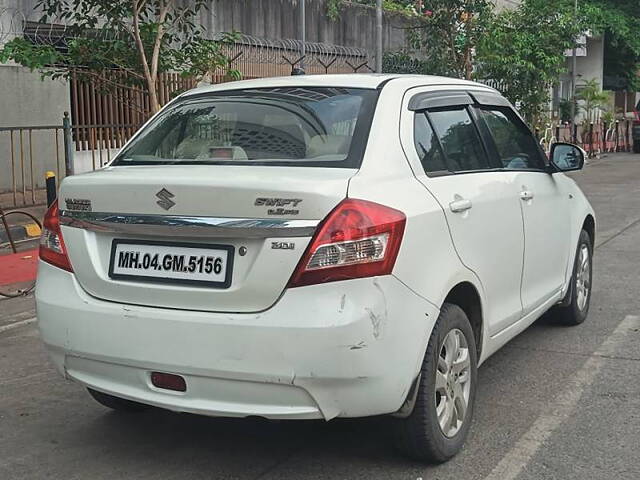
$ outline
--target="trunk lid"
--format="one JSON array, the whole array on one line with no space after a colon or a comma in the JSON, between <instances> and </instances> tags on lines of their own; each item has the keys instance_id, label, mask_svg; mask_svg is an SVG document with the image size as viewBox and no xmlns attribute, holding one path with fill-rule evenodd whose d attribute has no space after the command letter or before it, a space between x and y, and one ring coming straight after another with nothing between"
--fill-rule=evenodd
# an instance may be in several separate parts
<instances>
[{"instance_id":1,"label":"trunk lid","mask_svg":"<svg viewBox=\"0 0 640 480\"><path fill-rule=\"evenodd\" d=\"M346 196L349 179L357 170L343 168L204 165L119 166L64 179L59 196L63 219L62 232L77 280L84 290L98 298L122 303L160 307L221 312L255 312L267 309L279 298L305 249L316 225ZM166 249L196 246L203 248L219 247L229 252L231 273L228 286L150 278L115 278L110 270L112 250L117 242L145 245L161 244L159 248ZM105 222L94 222L96 218L109 219Z\"/></svg>"}]
</instances>

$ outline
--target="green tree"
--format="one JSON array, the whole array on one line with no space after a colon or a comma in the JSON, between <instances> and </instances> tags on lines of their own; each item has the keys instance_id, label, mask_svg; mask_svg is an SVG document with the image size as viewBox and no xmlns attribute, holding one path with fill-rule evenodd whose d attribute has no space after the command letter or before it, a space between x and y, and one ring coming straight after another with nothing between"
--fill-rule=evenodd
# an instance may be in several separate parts
<instances>
[{"instance_id":1,"label":"green tree","mask_svg":"<svg viewBox=\"0 0 640 480\"><path fill-rule=\"evenodd\" d=\"M474 53L480 40L485 34L489 25L493 5L491 0L425 0L418 3L419 18L416 26L411 30L414 46L420 48L426 71L432 74L471 79L473 74L474 62Z\"/></svg>"},{"instance_id":2,"label":"green tree","mask_svg":"<svg viewBox=\"0 0 640 480\"><path fill-rule=\"evenodd\" d=\"M473 74L474 52L479 39L484 34L493 6L493 0L383 0L383 8L387 11L398 12L411 19L413 24L406 27L411 46L420 51L420 60L411 61L414 70L418 62L425 73L471 79ZM337 20L346 0L327 0L327 11L330 18ZM376 5L376 0L352 0L350 3L372 6ZM388 63L395 71L399 71L403 65Z\"/></svg>"},{"instance_id":3,"label":"green tree","mask_svg":"<svg viewBox=\"0 0 640 480\"><path fill-rule=\"evenodd\" d=\"M0 51L0 61L12 60L20 64L39 71L45 76L57 77L68 76L72 70L81 68L90 75L114 68L124 70L147 88L152 114L160 108L158 97L158 74L164 71L175 71L198 77L204 76L219 67L229 68L228 60L221 48L222 44L233 39L228 34L218 41L207 39L201 26L196 24L197 14L209 4L206 0L183 2L179 0L39 0L35 9L44 12L40 22L64 22L68 27L66 33L68 40L66 49L57 49L49 45L36 45L21 37L16 38L6 44ZM232 76L238 76L237 72L230 71Z\"/></svg>"},{"instance_id":4,"label":"green tree","mask_svg":"<svg viewBox=\"0 0 640 480\"><path fill-rule=\"evenodd\" d=\"M413 16L418 15L421 8L422 0L383 0L383 7L384 11L401 13L408 16ZM340 13L347 3L364 5L372 7L376 6L376 0L327 0L326 7L327 11L327 15L330 19L335 21L339 19Z\"/></svg>"},{"instance_id":5,"label":"green tree","mask_svg":"<svg viewBox=\"0 0 640 480\"><path fill-rule=\"evenodd\" d=\"M592 29L606 35L605 52L605 62L606 74L621 77L626 85L628 91L640 90L640 78L638 74L640 70L640 0L582 0L582 7Z\"/></svg>"},{"instance_id":6,"label":"green tree","mask_svg":"<svg viewBox=\"0 0 640 480\"><path fill-rule=\"evenodd\" d=\"M606 106L610 99L609 94L601 90L597 79L590 79L585 82L576 93L576 99L584 103L579 104L579 108L583 110L586 115L585 120L588 122L596 122L597 120L598 112L602 110Z\"/></svg>"},{"instance_id":7,"label":"green tree","mask_svg":"<svg viewBox=\"0 0 640 480\"><path fill-rule=\"evenodd\" d=\"M525 0L518 8L501 12L494 16L488 29L478 42L478 53L477 76L482 79L490 79L500 82L502 93L513 103L519 103L521 112L531 124L537 123L542 117L549 98L550 87L557 82L560 74L566 71L565 50L573 48L577 37L585 29L586 23L582 12L577 19L571 2L561 1L550 4L547 0Z\"/></svg>"},{"instance_id":8,"label":"green tree","mask_svg":"<svg viewBox=\"0 0 640 480\"><path fill-rule=\"evenodd\" d=\"M558 106L560 121L564 123L568 123L572 121L572 111L577 111L578 109L577 103L575 99L572 100L568 99L561 99Z\"/></svg>"}]
</instances>

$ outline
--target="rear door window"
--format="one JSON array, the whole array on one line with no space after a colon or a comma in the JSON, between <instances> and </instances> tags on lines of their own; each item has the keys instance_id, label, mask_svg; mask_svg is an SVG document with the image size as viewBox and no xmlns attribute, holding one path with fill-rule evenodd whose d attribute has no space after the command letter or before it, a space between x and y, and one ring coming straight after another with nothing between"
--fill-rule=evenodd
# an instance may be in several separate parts
<instances>
[{"instance_id":1,"label":"rear door window","mask_svg":"<svg viewBox=\"0 0 640 480\"><path fill-rule=\"evenodd\" d=\"M281 165L294 166L322 166L356 168L360 165L378 93L377 90L319 87L282 87L265 89L250 89L219 92L186 99L164 111L129 144L114 161L114 165L187 164Z\"/></svg>"},{"instance_id":2,"label":"rear door window","mask_svg":"<svg viewBox=\"0 0 640 480\"><path fill-rule=\"evenodd\" d=\"M441 109L429 111L428 116L438 138L443 151L446 157L446 161L449 171L453 172L474 171L492 169L493 167L489 162L476 127L466 107L458 107L449 109Z\"/></svg>"},{"instance_id":3,"label":"rear door window","mask_svg":"<svg viewBox=\"0 0 640 480\"><path fill-rule=\"evenodd\" d=\"M440 147L439 142L428 121L425 112L417 112L414 116L414 141L415 147L425 172L426 173L432 173L447 172L448 170L445 159Z\"/></svg>"}]
</instances>

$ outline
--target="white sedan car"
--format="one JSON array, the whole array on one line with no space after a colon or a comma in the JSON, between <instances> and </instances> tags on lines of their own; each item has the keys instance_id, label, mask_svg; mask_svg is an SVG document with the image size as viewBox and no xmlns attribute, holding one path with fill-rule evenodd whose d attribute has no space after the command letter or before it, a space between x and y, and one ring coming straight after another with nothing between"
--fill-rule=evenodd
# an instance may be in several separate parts
<instances>
[{"instance_id":1,"label":"white sedan car","mask_svg":"<svg viewBox=\"0 0 640 480\"><path fill-rule=\"evenodd\" d=\"M565 324L584 322L589 308L595 223L593 210L575 182L561 172L583 168L584 152L571 144L555 143L549 160L512 106L496 91L481 84L436 76L356 75L301 76L244 81L195 89L176 98L142 128L104 170L66 178L44 222L36 296L41 335L60 374L86 387L97 401L116 410L140 410L150 406L205 415L286 419L326 419L391 414L399 448L413 457L440 462L459 451L470 427L480 364L549 309Z\"/></svg>"}]
</instances>

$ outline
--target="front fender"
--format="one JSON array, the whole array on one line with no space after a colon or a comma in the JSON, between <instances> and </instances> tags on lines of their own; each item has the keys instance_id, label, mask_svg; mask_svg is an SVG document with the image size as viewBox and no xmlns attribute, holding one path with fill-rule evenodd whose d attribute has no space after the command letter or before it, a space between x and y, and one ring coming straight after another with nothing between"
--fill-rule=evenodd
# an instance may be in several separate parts
<instances>
[{"instance_id":1,"label":"front fender","mask_svg":"<svg viewBox=\"0 0 640 480\"><path fill-rule=\"evenodd\" d=\"M597 224L595 212L587 198L575 181L571 178L563 174L558 175L562 178L563 188L570 199L570 213L571 235L567 247L569 250L568 261L565 273L565 280L562 295L565 296L568 290L573 272L573 266L575 261L576 249L580 233L584 226L586 219L590 216L594 222L594 234L597 230ZM592 239L594 249L595 247L595 235Z\"/></svg>"}]
</instances>

